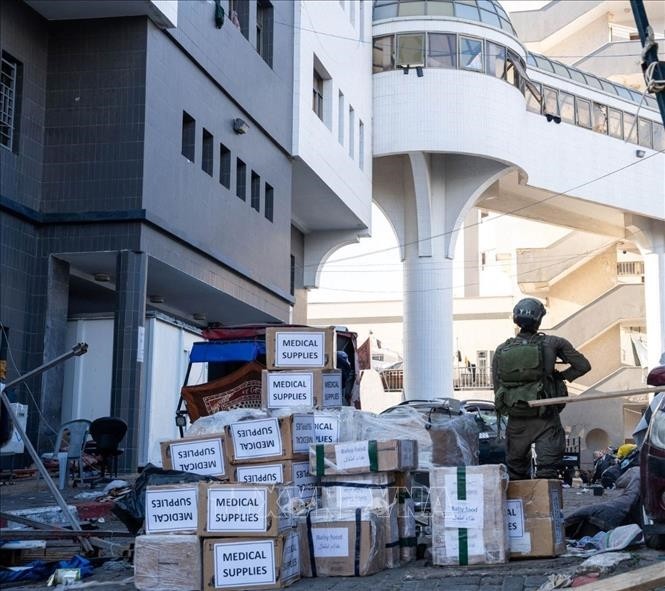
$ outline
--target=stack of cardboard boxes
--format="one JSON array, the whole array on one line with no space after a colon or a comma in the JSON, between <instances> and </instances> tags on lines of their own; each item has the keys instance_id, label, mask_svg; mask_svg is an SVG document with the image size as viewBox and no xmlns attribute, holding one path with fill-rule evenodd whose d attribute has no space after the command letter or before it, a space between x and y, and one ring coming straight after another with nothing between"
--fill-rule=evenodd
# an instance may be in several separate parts
<instances>
[{"instance_id":1,"label":"stack of cardboard boxes","mask_svg":"<svg viewBox=\"0 0 665 591\"><path fill-rule=\"evenodd\" d=\"M310 447L310 472L320 479L320 508L299 519L302 576L363 576L400 565L400 537L397 496L401 473L417 468L417 445L415 440L366 441L332 444L319 444Z\"/></svg>"}]
</instances>

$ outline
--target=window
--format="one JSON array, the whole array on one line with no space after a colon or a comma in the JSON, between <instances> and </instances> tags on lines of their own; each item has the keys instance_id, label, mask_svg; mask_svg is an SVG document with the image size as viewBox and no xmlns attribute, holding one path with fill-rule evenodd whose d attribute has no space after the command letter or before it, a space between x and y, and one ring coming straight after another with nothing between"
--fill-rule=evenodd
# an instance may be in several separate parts
<instances>
[{"instance_id":1,"label":"window","mask_svg":"<svg viewBox=\"0 0 665 591\"><path fill-rule=\"evenodd\" d=\"M400 68L409 66L410 67L424 66L424 60L425 38L424 34L402 34L397 36L397 61L396 66Z\"/></svg>"},{"instance_id":2,"label":"window","mask_svg":"<svg viewBox=\"0 0 665 591\"><path fill-rule=\"evenodd\" d=\"M608 130L607 106L599 104L594 102L592 108L592 127L593 131L600 133L607 134Z\"/></svg>"},{"instance_id":3,"label":"window","mask_svg":"<svg viewBox=\"0 0 665 591\"><path fill-rule=\"evenodd\" d=\"M249 39L249 0L229 0L229 21L239 29L245 38Z\"/></svg>"},{"instance_id":4,"label":"window","mask_svg":"<svg viewBox=\"0 0 665 591\"><path fill-rule=\"evenodd\" d=\"M591 127L591 106L590 101L582 99L576 96L576 121L577 125L590 129Z\"/></svg>"},{"instance_id":5,"label":"window","mask_svg":"<svg viewBox=\"0 0 665 591\"><path fill-rule=\"evenodd\" d=\"M348 150L349 156L353 159L355 156L355 112L353 108L349 105L349 115L348 119L349 123L349 146Z\"/></svg>"},{"instance_id":6,"label":"window","mask_svg":"<svg viewBox=\"0 0 665 591\"><path fill-rule=\"evenodd\" d=\"M344 94L339 90L338 97L338 140L341 145L345 144L344 143L344 129L345 125L344 120L345 111L344 98Z\"/></svg>"},{"instance_id":7,"label":"window","mask_svg":"<svg viewBox=\"0 0 665 591\"><path fill-rule=\"evenodd\" d=\"M653 148L658 151L662 151L665 150L665 130L662 124L659 124L654 122L653 127Z\"/></svg>"},{"instance_id":8,"label":"window","mask_svg":"<svg viewBox=\"0 0 665 591\"><path fill-rule=\"evenodd\" d=\"M457 65L457 39L455 34L448 34L428 33L429 42L426 66L431 67L456 69Z\"/></svg>"},{"instance_id":9,"label":"window","mask_svg":"<svg viewBox=\"0 0 665 591\"><path fill-rule=\"evenodd\" d=\"M364 144L365 140L364 137L364 125L362 121L363 120L359 120L359 147L358 151L359 163L360 170L364 170L364 149L365 151Z\"/></svg>"},{"instance_id":10,"label":"window","mask_svg":"<svg viewBox=\"0 0 665 591\"><path fill-rule=\"evenodd\" d=\"M10 150L14 150L18 147L17 136L17 131L19 119L19 85L20 63L11 57L7 53L2 52L1 57L0 80L0 145Z\"/></svg>"},{"instance_id":11,"label":"window","mask_svg":"<svg viewBox=\"0 0 665 591\"><path fill-rule=\"evenodd\" d=\"M487 41L487 74L494 76L500 79L505 79L506 75L506 49L502 46Z\"/></svg>"},{"instance_id":12,"label":"window","mask_svg":"<svg viewBox=\"0 0 665 591\"><path fill-rule=\"evenodd\" d=\"M475 71L483 71L483 61L482 46L483 44L481 40L460 36L460 64L462 68Z\"/></svg>"},{"instance_id":13,"label":"window","mask_svg":"<svg viewBox=\"0 0 665 591\"><path fill-rule=\"evenodd\" d=\"M290 294L294 296L295 290L295 256L291 254L290 259Z\"/></svg>"},{"instance_id":14,"label":"window","mask_svg":"<svg viewBox=\"0 0 665 591\"><path fill-rule=\"evenodd\" d=\"M373 10L373 21L389 18L396 17L397 15L397 10L398 6L397 2L389 0L375 0Z\"/></svg>"},{"instance_id":15,"label":"window","mask_svg":"<svg viewBox=\"0 0 665 591\"><path fill-rule=\"evenodd\" d=\"M394 57L394 36L390 35L391 36L375 37L373 40L373 73L391 70L393 70L395 66Z\"/></svg>"},{"instance_id":16,"label":"window","mask_svg":"<svg viewBox=\"0 0 665 591\"><path fill-rule=\"evenodd\" d=\"M265 194L264 214L266 219L273 223L274 207L274 191L272 186L266 183L264 188Z\"/></svg>"},{"instance_id":17,"label":"window","mask_svg":"<svg viewBox=\"0 0 665 591\"><path fill-rule=\"evenodd\" d=\"M260 211L260 176L253 171L251 173L251 182L250 186L251 202L250 200L251 207L257 211Z\"/></svg>"},{"instance_id":18,"label":"window","mask_svg":"<svg viewBox=\"0 0 665 591\"><path fill-rule=\"evenodd\" d=\"M323 79L321 75L314 68L313 75L313 110L319 118L323 121Z\"/></svg>"},{"instance_id":19,"label":"window","mask_svg":"<svg viewBox=\"0 0 665 591\"><path fill-rule=\"evenodd\" d=\"M531 112L537 113L541 113L541 108L540 97L535 95L531 88L528 85L526 94L527 110ZM538 94L542 96L542 87L540 84L534 83L534 90L537 90Z\"/></svg>"},{"instance_id":20,"label":"window","mask_svg":"<svg viewBox=\"0 0 665 591\"><path fill-rule=\"evenodd\" d=\"M637 144L637 129L635 123L635 116L631 114L627 113L623 113L623 120L624 124L623 129L624 135L624 139L632 143Z\"/></svg>"},{"instance_id":21,"label":"window","mask_svg":"<svg viewBox=\"0 0 665 591\"><path fill-rule=\"evenodd\" d=\"M231 183L231 155L230 150L220 143L220 162L219 181L222 185L228 189L230 189Z\"/></svg>"},{"instance_id":22,"label":"window","mask_svg":"<svg viewBox=\"0 0 665 591\"><path fill-rule=\"evenodd\" d=\"M399 9L399 16L414 16L421 15L425 14L425 2L421 0L408 0L405 2L400 2Z\"/></svg>"},{"instance_id":23,"label":"window","mask_svg":"<svg viewBox=\"0 0 665 591\"><path fill-rule=\"evenodd\" d=\"M245 201L246 199L246 165L239 157L236 162L236 196Z\"/></svg>"},{"instance_id":24,"label":"window","mask_svg":"<svg viewBox=\"0 0 665 591\"><path fill-rule=\"evenodd\" d=\"M623 139L622 112L616 109L608 108L608 131L610 136L620 139Z\"/></svg>"},{"instance_id":25,"label":"window","mask_svg":"<svg viewBox=\"0 0 665 591\"><path fill-rule=\"evenodd\" d=\"M212 177L213 174L213 152L214 148L213 135L211 134L204 128L202 138L202 170Z\"/></svg>"},{"instance_id":26,"label":"window","mask_svg":"<svg viewBox=\"0 0 665 591\"><path fill-rule=\"evenodd\" d=\"M519 57L515 52L509 50L507 51L506 74L506 79L509 83L517 88L522 92L524 92L524 79L520 72L526 75L525 68Z\"/></svg>"},{"instance_id":27,"label":"window","mask_svg":"<svg viewBox=\"0 0 665 591\"><path fill-rule=\"evenodd\" d=\"M195 160L195 120L187 113L183 110L182 121L182 141L181 154L194 163Z\"/></svg>"},{"instance_id":28,"label":"window","mask_svg":"<svg viewBox=\"0 0 665 591\"><path fill-rule=\"evenodd\" d=\"M268 65L272 68L273 62L273 28L274 16L273 6L269 0L257 0L257 7L256 34L256 47L257 51Z\"/></svg>"},{"instance_id":29,"label":"window","mask_svg":"<svg viewBox=\"0 0 665 591\"><path fill-rule=\"evenodd\" d=\"M543 113L555 116L559 115L557 92L556 90L548 87L544 87L543 92Z\"/></svg>"},{"instance_id":30,"label":"window","mask_svg":"<svg viewBox=\"0 0 665 591\"><path fill-rule=\"evenodd\" d=\"M638 139L639 145L644 147L651 148L652 147L651 134L651 130L652 126L651 121L646 119L640 118L638 120Z\"/></svg>"},{"instance_id":31,"label":"window","mask_svg":"<svg viewBox=\"0 0 665 591\"><path fill-rule=\"evenodd\" d=\"M559 113L562 121L572 124L575 124L575 99L573 95L559 90L559 97L558 101L559 107Z\"/></svg>"}]
</instances>

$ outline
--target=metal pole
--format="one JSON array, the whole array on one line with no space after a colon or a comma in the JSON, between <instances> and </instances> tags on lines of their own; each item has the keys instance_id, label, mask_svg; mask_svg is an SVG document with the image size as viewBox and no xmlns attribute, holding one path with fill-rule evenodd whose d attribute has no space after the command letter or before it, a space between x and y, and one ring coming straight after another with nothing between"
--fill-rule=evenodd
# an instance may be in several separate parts
<instances>
[{"instance_id":1,"label":"metal pole","mask_svg":"<svg viewBox=\"0 0 665 591\"><path fill-rule=\"evenodd\" d=\"M0 383L0 400L12 420L14 427L17 431L40 474L43 478L74 531L82 531L79 523L70 512L65 501L42 462L39 456L22 427L4 391L9 387L14 386L33 376L41 373L61 362L72 357L84 354L88 348L86 343L79 343L68 352L6 384ZM93 548L89 541L82 536L79 541L86 552L92 552Z\"/></svg>"},{"instance_id":2,"label":"metal pole","mask_svg":"<svg viewBox=\"0 0 665 591\"><path fill-rule=\"evenodd\" d=\"M653 74L654 79L659 80L665 80L665 69L664 62L659 62L658 51L658 45L654 40L654 36L653 29L650 27L643 0L630 0L631 7L642 45L644 50L642 56L642 67L643 71L652 64L657 63L654 67ZM654 92L663 122L665 126L665 91Z\"/></svg>"}]
</instances>

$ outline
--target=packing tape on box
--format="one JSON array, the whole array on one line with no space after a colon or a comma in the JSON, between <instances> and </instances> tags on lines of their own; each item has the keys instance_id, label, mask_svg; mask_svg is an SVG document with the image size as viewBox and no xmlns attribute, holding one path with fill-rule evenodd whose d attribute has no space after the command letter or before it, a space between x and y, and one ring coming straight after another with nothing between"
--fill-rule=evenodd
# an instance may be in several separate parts
<instances>
[{"instance_id":1,"label":"packing tape on box","mask_svg":"<svg viewBox=\"0 0 665 591\"><path fill-rule=\"evenodd\" d=\"M360 562L362 514L362 508L355 508L355 533L354 556L354 576L360 576ZM317 577L315 550L314 542L312 532L311 511L308 511L306 519L307 533L309 549L310 566L312 577Z\"/></svg>"},{"instance_id":2,"label":"packing tape on box","mask_svg":"<svg viewBox=\"0 0 665 591\"><path fill-rule=\"evenodd\" d=\"M369 472L378 472L378 448L376 440L367 440L369 463ZM324 444L317 444L315 449L316 451L316 476L325 476L325 448Z\"/></svg>"},{"instance_id":3,"label":"packing tape on box","mask_svg":"<svg viewBox=\"0 0 665 591\"><path fill-rule=\"evenodd\" d=\"M374 489L378 490L383 489L388 489L395 486L395 482L393 481L384 484L372 483L347 482L345 481L336 481L334 482L320 482L319 486L323 488L341 487L350 488Z\"/></svg>"}]
</instances>

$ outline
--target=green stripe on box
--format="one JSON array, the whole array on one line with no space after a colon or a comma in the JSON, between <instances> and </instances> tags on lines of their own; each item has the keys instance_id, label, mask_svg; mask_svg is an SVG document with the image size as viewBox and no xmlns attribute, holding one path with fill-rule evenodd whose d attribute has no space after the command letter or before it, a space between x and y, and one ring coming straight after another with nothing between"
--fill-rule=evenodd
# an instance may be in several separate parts
<instances>
[{"instance_id":1,"label":"green stripe on box","mask_svg":"<svg viewBox=\"0 0 665 591\"><path fill-rule=\"evenodd\" d=\"M378 472L378 448L376 440L368 440L368 450L370 465L370 472Z\"/></svg>"},{"instance_id":2,"label":"green stripe on box","mask_svg":"<svg viewBox=\"0 0 665 591\"><path fill-rule=\"evenodd\" d=\"M458 557L460 565L468 565L468 530L465 528L458 528ZM466 466L457 466L457 500L467 500L466 479Z\"/></svg>"},{"instance_id":3,"label":"green stripe on box","mask_svg":"<svg viewBox=\"0 0 665 591\"><path fill-rule=\"evenodd\" d=\"M315 449L316 453L316 476L323 476L325 473L325 449L323 444L317 444Z\"/></svg>"}]
</instances>

